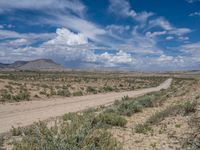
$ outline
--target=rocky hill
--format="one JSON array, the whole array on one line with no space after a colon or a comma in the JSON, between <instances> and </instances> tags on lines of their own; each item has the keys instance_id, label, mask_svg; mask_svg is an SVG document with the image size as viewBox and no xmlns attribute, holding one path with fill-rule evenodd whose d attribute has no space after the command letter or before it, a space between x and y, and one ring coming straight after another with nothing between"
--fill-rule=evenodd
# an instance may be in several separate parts
<instances>
[{"instance_id":1,"label":"rocky hill","mask_svg":"<svg viewBox=\"0 0 200 150\"><path fill-rule=\"evenodd\" d=\"M55 63L53 60L49 59L36 59L38 60L26 61L17 61L11 64L6 64L0 63L0 69L3 70L22 70L39 71L63 71L67 69L65 68L59 64Z\"/></svg>"}]
</instances>

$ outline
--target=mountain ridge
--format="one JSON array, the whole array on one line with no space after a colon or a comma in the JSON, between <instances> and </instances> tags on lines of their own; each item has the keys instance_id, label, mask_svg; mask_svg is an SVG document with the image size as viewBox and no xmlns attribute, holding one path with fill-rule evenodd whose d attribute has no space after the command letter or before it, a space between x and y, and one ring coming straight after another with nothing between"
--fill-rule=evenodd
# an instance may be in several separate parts
<instances>
[{"instance_id":1,"label":"mountain ridge","mask_svg":"<svg viewBox=\"0 0 200 150\"><path fill-rule=\"evenodd\" d=\"M63 71L67 70L66 68L59 64L55 62L51 59L35 59L37 60L25 61L15 61L14 63L8 64L0 63L0 69L3 70L22 70L39 71Z\"/></svg>"}]
</instances>

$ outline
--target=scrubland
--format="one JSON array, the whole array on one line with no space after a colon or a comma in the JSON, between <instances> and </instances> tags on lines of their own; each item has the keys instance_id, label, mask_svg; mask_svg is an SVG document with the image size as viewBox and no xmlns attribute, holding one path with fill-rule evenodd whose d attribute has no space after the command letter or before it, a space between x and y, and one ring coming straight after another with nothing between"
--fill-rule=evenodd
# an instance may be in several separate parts
<instances>
[{"instance_id":1,"label":"scrubland","mask_svg":"<svg viewBox=\"0 0 200 150\"><path fill-rule=\"evenodd\" d=\"M34 149L72 149L76 150L95 149L104 150L133 149L137 150L152 149L164 150L173 149L200 149L200 128L199 123L200 111L200 81L197 79L187 78L173 78L173 81L171 85L168 89L150 93L134 98L126 96L122 97L122 99L116 100L115 103L107 107L103 106L95 108L91 108L87 110L75 113L68 113L60 118L50 122L39 122L27 127L13 127L11 130L12 135L8 138L1 138L1 142L2 148L19 150Z\"/></svg>"},{"instance_id":2,"label":"scrubland","mask_svg":"<svg viewBox=\"0 0 200 150\"><path fill-rule=\"evenodd\" d=\"M65 97L80 96L94 94L112 92L128 91L157 86L166 79L165 77L145 76L141 77L130 74L123 73L119 74L115 73L106 73L101 72L97 73L93 72L81 72L77 71L61 72L44 72L22 71L18 71L14 72L0 72L0 102L14 102L36 100L40 100L50 98L61 97Z\"/></svg>"}]
</instances>

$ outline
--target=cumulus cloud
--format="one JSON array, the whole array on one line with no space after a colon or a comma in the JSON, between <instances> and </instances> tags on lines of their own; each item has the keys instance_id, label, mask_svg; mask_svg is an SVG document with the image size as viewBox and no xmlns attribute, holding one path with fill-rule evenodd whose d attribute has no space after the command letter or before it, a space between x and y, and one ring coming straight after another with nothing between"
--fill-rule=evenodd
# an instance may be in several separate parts
<instances>
[{"instance_id":1,"label":"cumulus cloud","mask_svg":"<svg viewBox=\"0 0 200 150\"><path fill-rule=\"evenodd\" d=\"M135 63L135 59L129 54L125 52L121 51L120 51L115 54L110 54L107 52L104 53L98 56L97 57L97 61L98 61L105 64L110 67L111 66L115 66L121 64L133 64Z\"/></svg>"},{"instance_id":2,"label":"cumulus cloud","mask_svg":"<svg viewBox=\"0 0 200 150\"><path fill-rule=\"evenodd\" d=\"M138 69L148 70L159 69L168 69L182 67L186 67L200 61L198 57L193 55L192 59L184 55L188 52L182 50L183 56L172 56L165 54L165 50L159 47L159 42L160 38L168 40L176 39L183 40L187 40L190 38L185 35L193 31L188 28L178 28L172 25L168 20L163 17L158 17L155 13L145 11L137 12L132 8L128 0L110 0L109 12L125 19L132 19L135 25L111 24L106 26L97 24L89 20L85 14L87 11L87 7L78 0L59 0L59 5L57 0L45 0L41 1L35 0L21 0L23 1L12 0L4 1L0 1L0 12L2 13L19 9L22 10L36 10L42 12L43 15L34 18L38 25L49 25L52 27L58 29L53 33L21 33L14 31L14 27L8 30L8 27L2 28L0 27L0 61L17 60L25 60L40 58L53 58L67 64L74 63L81 67L113 67L126 68L131 70ZM181 49L194 51L195 45L184 45ZM196 52L197 47L195 49Z\"/></svg>"},{"instance_id":3,"label":"cumulus cloud","mask_svg":"<svg viewBox=\"0 0 200 150\"><path fill-rule=\"evenodd\" d=\"M87 44L88 42L87 36L86 38L82 33L77 33L77 34L72 32L69 30L65 28L59 28L56 30L57 36L55 38L47 42L46 44L59 45L67 45L71 46L76 45Z\"/></svg>"}]
</instances>

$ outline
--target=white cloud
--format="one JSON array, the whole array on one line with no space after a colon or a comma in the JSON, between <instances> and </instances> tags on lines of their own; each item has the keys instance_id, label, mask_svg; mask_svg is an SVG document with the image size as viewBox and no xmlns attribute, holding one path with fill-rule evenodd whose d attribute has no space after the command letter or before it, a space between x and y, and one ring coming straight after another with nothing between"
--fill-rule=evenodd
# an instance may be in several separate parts
<instances>
[{"instance_id":1,"label":"white cloud","mask_svg":"<svg viewBox=\"0 0 200 150\"><path fill-rule=\"evenodd\" d=\"M200 16L200 12L195 12L190 14L188 15L190 16Z\"/></svg>"},{"instance_id":2,"label":"white cloud","mask_svg":"<svg viewBox=\"0 0 200 150\"><path fill-rule=\"evenodd\" d=\"M189 3L200 2L200 0L185 0Z\"/></svg>"},{"instance_id":3,"label":"white cloud","mask_svg":"<svg viewBox=\"0 0 200 150\"><path fill-rule=\"evenodd\" d=\"M57 16L54 16L56 17L52 19L48 19L44 18L39 21L39 22L43 23L48 24L59 26L61 26L83 34L89 38L91 40L98 42L102 42L102 40L98 37L101 35L105 35L106 33L106 31L104 29L93 23L84 19L75 16L69 15L61 15Z\"/></svg>"},{"instance_id":4,"label":"white cloud","mask_svg":"<svg viewBox=\"0 0 200 150\"><path fill-rule=\"evenodd\" d=\"M166 40L173 40L175 38L173 36L170 36L166 37Z\"/></svg>"},{"instance_id":5,"label":"white cloud","mask_svg":"<svg viewBox=\"0 0 200 150\"><path fill-rule=\"evenodd\" d=\"M174 59L173 58L172 56L161 55L156 61L164 63L162 62L170 62Z\"/></svg>"},{"instance_id":6,"label":"white cloud","mask_svg":"<svg viewBox=\"0 0 200 150\"><path fill-rule=\"evenodd\" d=\"M23 38L20 39L12 40L8 42L8 45L13 46L23 46L27 44L29 44L28 40Z\"/></svg>"},{"instance_id":7,"label":"white cloud","mask_svg":"<svg viewBox=\"0 0 200 150\"><path fill-rule=\"evenodd\" d=\"M98 25L95 23L88 20L85 14L87 9L85 5L78 0L58 0L45 0L41 1L35 0L24 0L20 1L14 0L2 0L0 3L0 12L11 11L17 9L21 9L38 10L50 17L42 16L36 17L34 21L41 25L47 24L58 28L56 33L20 33L10 30L0 29L0 40L5 41L0 43L0 61L11 60L19 60L41 58L53 58L67 62L74 62L80 65L86 64L92 67L128 67L130 69L139 69L143 68L143 70L160 69L168 69L176 67L182 67L189 66L195 62L200 61L194 54L192 58L180 56L170 56L166 55L163 49L159 48L158 43L160 36L164 37L167 40L171 40L174 38L181 40L189 40L185 35L191 32L191 29L185 28L178 28L173 25L163 17L157 17L154 13L144 11L139 13L133 10L127 0L110 0L109 11L121 17L134 19L136 24L135 26L129 25L107 25L106 27ZM193 49L189 45L185 45L181 48L188 49ZM99 53L95 53L97 49Z\"/></svg>"},{"instance_id":8,"label":"white cloud","mask_svg":"<svg viewBox=\"0 0 200 150\"><path fill-rule=\"evenodd\" d=\"M164 18L163 17L159 17L159 18L154 19L149 22L149 26L150 24L149 28L156 27L156 26L159 27L163 28L163 29L168 31L173 29L172 25Z\"/></svg>"},{"instance_id":9,"label":"white cloud","mask_svg":"<svg viewBox=\"0 0 200 150\"><path fill-rule=\"evenodd\" d=\"M28 9L35 10L33 9L40 10L51 10L66 11L66 9L67 9L79 15L86 9L84 5L78 0L58 0L60 1L54 0L44 0L40 1L36 0L1 0L0 3L0 7L1 11L5 10L23 9Z\"/></svg>"},{"instance_id":10,"label":"white cloud","mask_svg":"<svg viewBox=\"0 0 200 150\"><path fill-rule=\"evenodd\" d=\"M168 32L164 31L158 31L156 32L147 32L146 35L147 37L152 38L159 36L164 35Z\"/></svg>"},{"instance_id":11,"label":"white cloud","mask_svg":"<svg viewBox=\"0 0 200 150\"><path fill-rule=\"evenodd\" d=\"M0 39L5 39L3 40L8 39L23 38L28 39L32 41L34 40L38 41L40 40L42 41L47 40L55 36L55 34L53 33L21 33L9 30L6 30L0 29Z\"/></svg>"},{"instance_id":12,"label":"white cloud","mask_svg":"<svg viewBox=\"0 0 200 150\"><path fill-rule=\"evenodd\" d=\"M117 25L114 24L106 26L106 30L107 28L108 32L113 33L118 33L122 34L128 31L129 29L130 31L130 26L128 25L125 26L121 25Z\"/></svg>"},{"instance_id":13,"label":"white cloud","mask_svg":"<svg viewBox=\"0 0 200 150\"><path fill-rule=\"evenodd\" d=\"M195 55L196 54L200 54L200 42L198 42L196 43L186 44L181 46L180 49L185 52L187 53L191 53Z\"/></svg>"},{"instance_id":14,"label":"white cloud","mask_svg":"<svg viewBox=\"0 0 200 150\"><path fill-rule=\"evenodd\" d=\"M67 45L71 46L76 45L87 44L88 42L88 40L86 36L85 36L81 33L77 33L77 34L72 32L65 28L59 28L56 30L57 36L55 38L47 42L46 43L46 44L59 45Z\"/></svg>"},{"instance_id":15,"label":"white cloud","mask_svg":"<svg viewBox=\"0 0 200 150\"><path fill-rule=\"evenodd\" d=\"M132 66L135 62L135 61L134 57L127 53L122 51L120 51L115 54L111 54L107 52L103 53L99 55L95 54L91 60L91 56L90 59L87 60L90 62L100 63L105 67L113 67L124 64L129 65L131 64Z\"/></svg>"},{"instance_id":16,"label":"white cloud","mask_svg":"<svg viewBox=\"0 0 200 150\"><path fill-rule=\"evenodd\" d=\"M154 15L155 14L151 12L147 12L143 11L145 12L137 13L136 17L135 15L135 20L136 20L140 22L144 22L150 17Z\"/></svg>"},{"instance_id":17,"label":"white cloud","mask_svg":"<svg viewBox=\"0 0 200 150\"><path fill-rule=\"evenodd\" d=\"M140 22L144 22L150 17L154 15L152 12L145 12L145 11L140 13L136 13L135 10L131 9L130 3L126 0L110 0L109 11L114 14L119 15L122 17L130 17Z\"/></svg>"},{"instance_id":18,"label":"white cloud","mask_svg":"<svg viewBox=\"0 0 200 150\"><path fill-rule=\"evenodd\" d=\"M168 34L172 34L180 36L187 34L192 32L192 30L188 28L174 28L168 32L170 33Z\"/></svg>"},{"instance_id":19,"label":"white cloud","mask_svg":"<svg viewBox=\"0 0 200 150\"><path fill-rule=\"evenodd\" d=\"M157 27L164 29L167 32L164 34L169 35L179 36L178 37L178 39L187 40L190 38L186 37L183 36L192 32L192 30L188 28L179 28L175 27L168 21L164 18L162 17L158 17L160 18L157 18L153 20L149 21L149 26L146 28L149 29Z\"/></svg>"}]
</instances>

